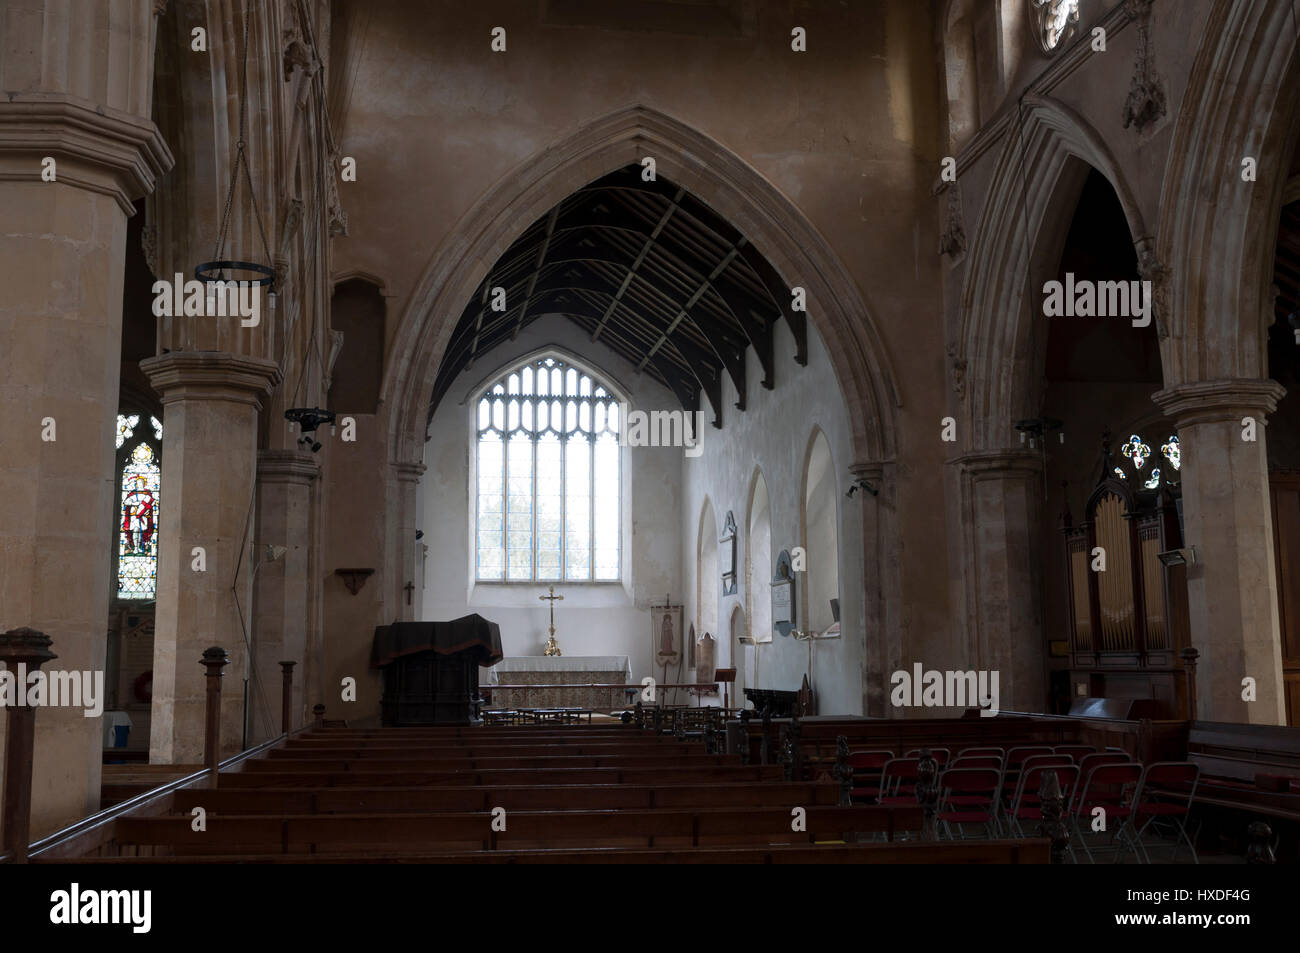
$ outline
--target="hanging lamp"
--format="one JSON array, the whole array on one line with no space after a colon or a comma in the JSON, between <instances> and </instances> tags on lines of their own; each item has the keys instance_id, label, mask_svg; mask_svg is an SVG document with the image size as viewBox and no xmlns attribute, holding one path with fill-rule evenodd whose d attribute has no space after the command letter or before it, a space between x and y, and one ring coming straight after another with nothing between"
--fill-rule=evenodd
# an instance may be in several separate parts
<instances>
[{"instance_id":1,"label":"hanging lamp","mask_svg":"<svg viewBox=\"0 0 1300 953\"><path fill-rule=\"evenodd\" d=\"M234 281L268 289L268 306L275 307L275 273L248 161L246 145L247 125L247 66L251 12L255 4L248 3L245 10L239 93L239 126L235 157L231 167L230 181L220 222L218 235L212 259L196 265L194 277L205 284L210 309L215 296L218 282ZM262 263L224 257L233 204L241 168L246 183L266 262Z\"/></svg>"}]
</instances>

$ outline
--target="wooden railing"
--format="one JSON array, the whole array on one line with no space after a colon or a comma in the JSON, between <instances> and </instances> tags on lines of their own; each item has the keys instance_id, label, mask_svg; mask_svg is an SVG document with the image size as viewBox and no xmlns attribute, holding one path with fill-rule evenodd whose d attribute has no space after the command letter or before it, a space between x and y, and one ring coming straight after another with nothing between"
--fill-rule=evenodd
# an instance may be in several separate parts
<instances>
[{"instance_id":1,"label":"wooden railing","mask_svg":"<svg viewBox=\"0 0 1300 953\"><path fill-rule=\"evenodd\" d=\"M309 729L310 725L290 731L293 662L280 662L283 671L282 732L277 736L221 762L220 757L220 729L222 669L230 662L226 650L214 646L202 653L207 685L204 731L204 768L168 782L30 843L31 796L34 755L35 709L25 703L7 708L5 762L0 803L3 820L3 838L0 842L0 863L25 863L30 860L93 856L112 848L115 822L120 818L149 816L167 811L174 791L196 787L216 787L218 774L284 743L289 736ZM58 656L50 651L52 639L28 627L0 633L0 659L12 671L21 663L31 672Z\"/></svg>"}]
</instances>

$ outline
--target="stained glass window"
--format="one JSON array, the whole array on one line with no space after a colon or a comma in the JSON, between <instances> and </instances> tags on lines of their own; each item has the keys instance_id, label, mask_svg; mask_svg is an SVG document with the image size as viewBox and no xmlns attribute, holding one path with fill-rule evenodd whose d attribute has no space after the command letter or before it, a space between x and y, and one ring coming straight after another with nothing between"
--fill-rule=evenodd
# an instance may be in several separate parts
<instances>
[{"instance_id":1,"label":"stained glass window","mask_svg":"<svg viewBox=\"0 0 1300 953\"><path fill-rule=\"evenodd\" d=\"M1150 446L1145 443L1140 436L1134 434L1121 448L1121 452L1133 465L1138 470L1142 469L1151 452Z\"/></svg>"},{"instance_id":2,"label":"stained glass window","mask_svg":"<svg viewBox=\"0 0 1300 953\"><path fill-rule=\"evenodd\" d=\"M1079 0L1029 0L1037 19L1039 40L1044 52L1052 53L1073 36L1079 20Z\"/></svg>"},{"instance_id":3,"label":"stained glass window","mask_svg":"<svg viewBox=\"0 0 1300 953\"><path fill-rule=\"evenodd\" d=\"M132 415L128 416L118 415L117 420L117 427L116 446L120 449L125 441L131 438L134 432L134 428L138 425L139 419L139 415Z\"/></svg>"},{"instance_id":4,"label":"stained glass window","mask_svg":"<svg viewBox=\"0 0 1300 953\"><path fill-rule=\"evenodd\" d=\"M1161 451L1175 471L1180 471L1181 467L1181 453L1179 441L1177 435L1171 435L1166 443L1161 447Z\"/></svg>"},{"instance_id":5,"label":"stained glass window","mask_svg":"<svg viewBox=\"0 0 1300 953\"><path fill-rule=\"evenodd\" d=\"M122 469L120 505L118 513L118 597L125 599L153 599L156 592L159 502L161 472L155 449L143 440L132 446ZM139 416L118 416L117 442L119 449L133 439ZM156 437L161 436L161 423L151 416L150 420Z\"/></svg>"},{"instance_id":6,"label":"stained glass window","mask_svg":"<svg viewBox=\"0 0 1300 953\"><path fill-rule=\"evenodd\" d=\"M1119 450L1129 469L1121 466L1113 466L1113 473L1120 479L1129 479L1130 472L1141 481L1143 488L1150 490L1155 490L1166 484L1176 486L1177 482L1176 478L1181 466L1181 452L1178 437L1172 434L1165 443L1160 446L1160 453L1169 466L1162 477L1162 467L1153 465L1148 477L1141 472L1146 464L1152 457L1152 449L1139 434L1132 434ZM1161 458L1157 457L1155 462L1159 463Z\"/></svg>"},{"instance_id":7,"label":"stained glass window","mask_svg":"<svg viewBox=\"0 0 1300 953\"><path fill-rule=\"evenodd\" d=\"M476 575L480 581L616 581L620 578L621 500L620 406L612 390L597 378L556 357L533 358L505 374L482 394L474 410L477 439L477 474Z\"/></svg>"}]
</instances>

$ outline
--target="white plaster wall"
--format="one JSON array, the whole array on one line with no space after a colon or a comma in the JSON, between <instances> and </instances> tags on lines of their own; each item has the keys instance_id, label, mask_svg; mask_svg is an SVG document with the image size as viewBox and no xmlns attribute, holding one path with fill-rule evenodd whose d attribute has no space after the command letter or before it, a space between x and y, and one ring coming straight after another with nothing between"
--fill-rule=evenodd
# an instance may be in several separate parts
<instances>
[{"instance_id":1,"label":"white plaster wall","mask_svg":"<svg viewBox=\"0 0 1300 953\"><path fill-rule=\"evenodd\" d=\"M729 621L736 606L746 605L744 557L748 546L749 494L756 468L763 474L769 492L773 564L778 552L799 545L805 482L803 468L814 426L825 432L833 463L829 471L837 513L842 637L815 644L812 681L820 714L861 714L866 637L863 615L861 496L846 500L851 459L849 423L845 405L823 343L810 325L807 367L794 363L794 339L784 321L776 325L774 390L765 390L756 384L762 377L756 357L749 351L747 374L751 383L747 410L735 410L736 393L728 378L723 381L724 428L704 427L702 456L682 461L683 572L690 592L687 619L699 619L696 602L697 534L701 510L706 497L711 501L720 528L728 510L735 512L737 527L738 588L735 595L719 598L717 619ZM748 649L759 657L749 662L750 672L757 668L757 682L750 687L797 690L808 667L807 646L776 634L771 642ZM718 641L718 667L732 665L729 624ZM721 593L720 580L701 580L700 593ZM800 598L806 592L800 579Z\"/></svg>"},{"instance_id":2,"label":"white plaster wall","mask_svg":"<svg viewBox=\"0 0 1300 953\"><path fill-rule=\"evenodd\" d=\"M630 401L631 409L670 410L680 407L671 392L589 337L566 318L547 314L523 329L516 339L498 347L457 377L438 409L428 431L419 497L424 543L429 546L419 620L448 620L473 612L499 624L506 656L541 656L547 640L548 604L539 599L549 584L474 583L471 523L475 511L470 493L473 451L469 397L513 362L546 347L555 346L599 374ZM556 637L565 656L628 655L634 682L649 673L662 680L662 669L651 668L650 604L660 604L670 594L674 602L683 602L681 563L681 448L624 447L623 583L557 583L556 590L565 600L556 604ZM673 680L683 673L669 671Z\"/></svg>"}]
</instances>

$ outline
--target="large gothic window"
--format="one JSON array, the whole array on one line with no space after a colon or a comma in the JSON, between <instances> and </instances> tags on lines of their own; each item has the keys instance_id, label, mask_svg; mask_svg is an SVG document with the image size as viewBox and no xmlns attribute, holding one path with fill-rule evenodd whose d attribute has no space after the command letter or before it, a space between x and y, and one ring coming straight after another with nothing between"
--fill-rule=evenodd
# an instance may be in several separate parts
<instances>
[{"instance_id":1,"label":"large gothic window","mask_svg":"<svg viewBox=\"0 0 1300 953\"><path fill-rule=\"evenodd\" d=\"M554 356L529 359L486 388L474 408L477 442L476 576L479 581L617 581L620 577L621 498L620 405L612 389L594 376Z\"/></svg>"},{"instance_id":2,"label":"large gothic window","mask_svg":"<svg viewBox=\"0 0 1300 953\"><path fill-rule=\"evenodd\" d=\"M152 434L140 427L141 415L118 415L117 420L117 443L120 478L119 482L117 592L118 598L148 600L155 598L156 588L160 478L159 449L163 425L153 416L147 420Z\"/></svg>"}]
</instances>

